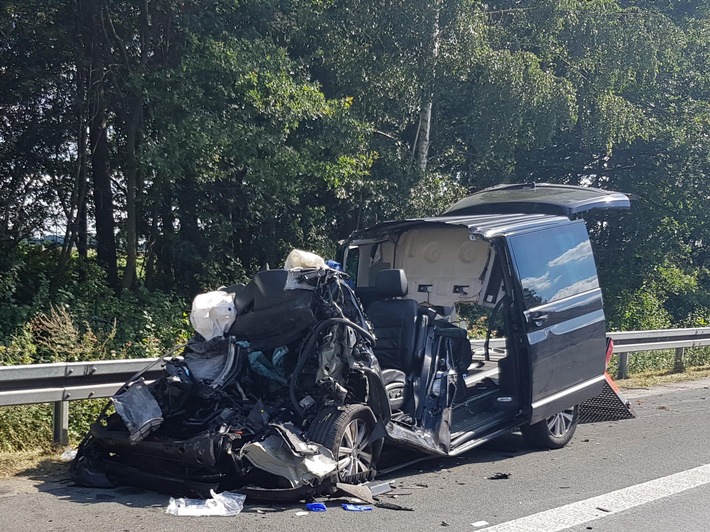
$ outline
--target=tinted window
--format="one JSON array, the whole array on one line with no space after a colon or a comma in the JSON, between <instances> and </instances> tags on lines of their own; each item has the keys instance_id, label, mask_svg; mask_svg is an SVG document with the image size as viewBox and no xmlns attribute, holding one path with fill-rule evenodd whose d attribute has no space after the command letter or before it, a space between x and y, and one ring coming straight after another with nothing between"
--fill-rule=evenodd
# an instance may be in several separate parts
<instances>
[{"instance_id":1,"label":"tinted window","mask_svg":"<svg viewBox=\"0 0 710 532\"><path fill-rule=\"evenodd\" d=\"M345 271L353 280L357 280L359 262L360 254L360 249L356 247L351 247L347 252L345 263L342 265Z\"/></svg>"},{"instance_id":2,"label":"tinted window","mask_svg":"<svg viewBox=\"0 0 710 532\"><path fill-rule=\"evenodd\" d=\"M567 226L519 235L510 238L510 242L523 290L526 307L530 308L588 291L599 287L592 251L584 223L577 223Z\"/></svg>"}]
</instances>

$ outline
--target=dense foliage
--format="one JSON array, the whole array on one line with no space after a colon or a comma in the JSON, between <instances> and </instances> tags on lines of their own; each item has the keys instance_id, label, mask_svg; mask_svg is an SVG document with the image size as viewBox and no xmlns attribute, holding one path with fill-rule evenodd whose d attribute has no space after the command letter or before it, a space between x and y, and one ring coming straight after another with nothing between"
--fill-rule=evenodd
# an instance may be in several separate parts
<instances>
[{"instance_id":1,"label":"dense foliage","mask_svg":"<svg viewBox=\"0 0 710 532\"><path fill-rule=\"evenodd\" d=\"M709 222L704 209L710 190L710 2L682 0L418 0L378 2L357 0L1 0L0 15L0 364L155 354L185 335L187 301L197 292L242 280L265 264L280 265L289 249L300 246L331 257L337 242L354 229L383 219L436 213L466 192L502 182L531 181L584 184L634 193L639 198L630 212L595 216L591 223L612 328L630 329L706 325L710 319ZM59 233L52 246L35 242L47 233Z\"/></svg>"}]
</instances>

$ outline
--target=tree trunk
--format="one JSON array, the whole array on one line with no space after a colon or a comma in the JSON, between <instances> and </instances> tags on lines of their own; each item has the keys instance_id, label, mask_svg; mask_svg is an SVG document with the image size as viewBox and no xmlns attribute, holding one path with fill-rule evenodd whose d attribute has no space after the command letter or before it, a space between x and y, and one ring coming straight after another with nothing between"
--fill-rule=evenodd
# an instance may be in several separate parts
<instances>
[{"instance_id":1,"label":"tree trunk","mask_svg":"<svg viewBox=\"0 0 710 532\"><path fill-rule=\"evenodd\" d=\"M88 255L87 228L87 207L86 203L87 183L87 123L88 119L87 82L90 77L90 66L91 62L90 51L91 38L89 34L90 20L86 7L81 3L76 4L74 35L76 46L74 50L74 56L76 71L75 91L73 97L76 122L76 168L75 179L69 205L65 207L65 215L67 219L67 226L62 250L55 273L50 286L51 293L55 291L63 283L65 272L75 243L80 257L86 261ZM82 279L86 276L83 266L80 271Z\"/></svg>"},{"instance_id":2,"label":"tree trunk","mask_svg":"<svg viewBox=\"0 0 710 532\"><path fill-rule=\"evenodd\" d=\"M153 285L155 273L156 261L156 249L157 237L159 229L158 220L159 215L157 207L153 209L150 231L147 239L144 272L144 280L146 288L151 289Z\"/></svg>"},{"instance_id":3,"label":"tree trunk","mask_svg":"<svg viewBox=\"0 0 710 532\"><path fill-rule=\"evenodd\" d=\"M90 75L84 64L77 64L77 93L76 97L77 115L77 187L78 195L76 204L77 208L76 215L76 240L79 256L84 260L88 259L87 210L87 113L87 91L86 80Z\"/></svg>"},{"instance_id":4,"label":"tree trunk","mask_svg":"<svg viewBox=\"0 0 710 532\"><path fill-rule=\"evenodd\" d=\"M140 40L140 62L137 69L133 72L135 86L128 94L128 119L126 125L126 133L127 167L125 172L126 186L126 217L127 255L126 266L122 283L123 288L131 289L136 285L137 279L138 215L139 168L138 153L141 133L143 101L142 87L150 49L150 24L148 0L143 0L141 7ZM131 66L125 65L129 70Z\"/></svg>"},{"instance_id":5,"label":"tree trunk","mask_svg":"<svg viewBox=\"0 0 710 532\"><path fill-rule=\"evenodd\" d=\"M134 287L136 282L137 250L137 207L136 209L138 172L137 147L138 130L140 126L140 119L142 102L136 98L131 103L127 125L126 145L127 155L127 166L125 174L126 184L126 226L127 252L126 264L122 284L122 288L129 289Z\"/></svg>"},{"instance_id":6,"label":"tree trunk","mask_svg":"<svg viewBox=\"0 0 710 532\"><path fill-rule=\"evenodd\" d=\"M173 209L173 205L174 193L169 183L164 182L160 191L161 201L159 205L160 226L163 230L156 234L155 253L155 277L151 277L151 287L162 286L167 286L174 283L175 279L174 268L175 270L175 255L176 247L174 243L176 239L174 227L175 227L175 213Z\"/></svg>"},{"instance_id":7,"label":"tree trunk","mask_svg":"<svg viewBox=\"0 0 710 532\"><path fill-rule=\"evenodd\" d=\"M91 13L90 20L91 36L91 69L89 97L89 142L95 213L97 248L97 260L107 273L107 282L116 292L120 291L120 284L118 276L114 218L114 205L109 166L109 150L106 105L104 89L105 77L105 49L100 14L102 5L89 0L86 4Z\"/></svg>"},{"instance_id":8,"label":"tree trunk","mask_svg":"<svg viewBox=\"0 0 710 532\"><path fill-rule=\"evenodd\" d=\"M204 245L198 222L198 217L195 198L197 193L194 175L185 175L178 188L177 199L179 226L178 240L181 244L181 250L185 250L179 256L175 256L173 268L175 279L179 286L193 296L199 292L201 288L195 275L198 270L197 266L200 261L206 259L200 254Z\"/></svg>"},{"instance_id":9,"label":"tree trunk","mask_svg":"<svg viewBox=\"0 0 710 532\"><path fill-rule=\"evenodd\" d=\"M427 168L428 156L430 141L431 125L433 101L430 98L429 101L425 102L420 116L419 129L417 136L418 141L417 150L417 166L420 173L424 174Z\"/></svg>"},{"instance_id":10,"label":"tree trunk","mask_svg":"<svg viewBox=\"0 0 710 532\"><path fill-rule=\"evenodd\" d=\"M432 7L431 55L429 59L425 61L422 88L422 94L419 125L417 132L414 149L417 159L417 168L421 175L426 174L429 153L432 121L432 114L436 73L440 43L440 18L441 4L440 0L435 0Z\"/></svg>"}]
</instances>

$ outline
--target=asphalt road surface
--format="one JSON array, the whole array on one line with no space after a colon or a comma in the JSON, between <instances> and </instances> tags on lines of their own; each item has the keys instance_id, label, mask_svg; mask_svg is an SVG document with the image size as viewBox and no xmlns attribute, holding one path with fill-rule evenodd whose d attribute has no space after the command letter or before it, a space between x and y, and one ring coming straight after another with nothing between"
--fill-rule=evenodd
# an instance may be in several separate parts
<instances>
[{"instance_id":1,"label":"asphalt road surface","mask_svg":"<svg viewBox=\"0 0 710 532\"><path fill-rule=\"evenodd\" d=\"M526 446L519 435L513 434L461 457L424 461L384 477L395 489L379 499L414 510L400 511L377 508L368 512L352 513L340 508L341 499L326 501L327 512L297 515L305 510L304 504L260 505L247 503L241 514L233 517L177 517L165 514L168 496L132 488L97 490L72 486L65 471L52 475L40 473L0 481L0 531L147 531L244 529L251 531L401 531L476 530L497 531L640 531L647 532L681 530L685 532L710 530L710 403L709 396L710 380L626 393L639 417L631 420L580 425L572 442L563 450L538 452ZM509 478L490 479L502 472Z\"/></svg>"}]
</instances>

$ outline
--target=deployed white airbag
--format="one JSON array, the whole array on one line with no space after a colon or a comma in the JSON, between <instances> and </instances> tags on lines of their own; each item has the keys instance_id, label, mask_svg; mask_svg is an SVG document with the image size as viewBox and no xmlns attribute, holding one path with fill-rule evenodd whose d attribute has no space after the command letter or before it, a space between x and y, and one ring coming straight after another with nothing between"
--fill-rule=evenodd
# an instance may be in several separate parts
<instances>
[{"instance_id":1,"label":"deployed white airbag","mask_svg":"<svg viewBox=\"0 0 710 532\"><path fill-rule=\"evenodd\" d=\"M232 295L222 290L218 290L197 295L193 301L190 317L191 324L195 330L207 340L220 336L227 332L233 323L236 317L236 308Z\"/></svg>"},{"instance_id":2,"label":"deployed white airbag","mask_svg":"<svg viewBox=\"0 0 710 532\"><path fill-rule=\"evenodd\" d=\"M324 259L315 253L295 249L290 252L285 261L284 269L289 270L296 268L300 268L307 269L312 268L321 269L325 269L326 265Z\"/></svg>"}]
</instances>

